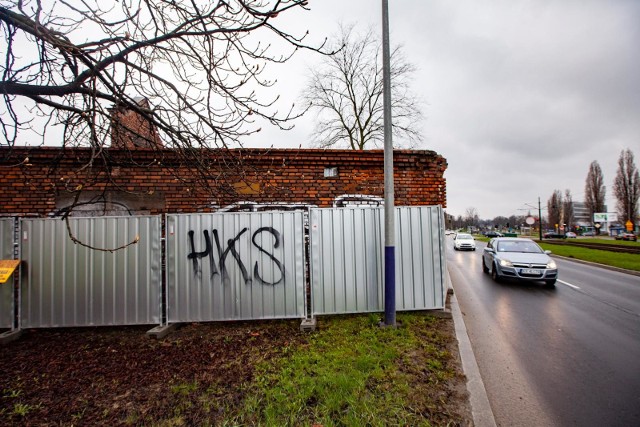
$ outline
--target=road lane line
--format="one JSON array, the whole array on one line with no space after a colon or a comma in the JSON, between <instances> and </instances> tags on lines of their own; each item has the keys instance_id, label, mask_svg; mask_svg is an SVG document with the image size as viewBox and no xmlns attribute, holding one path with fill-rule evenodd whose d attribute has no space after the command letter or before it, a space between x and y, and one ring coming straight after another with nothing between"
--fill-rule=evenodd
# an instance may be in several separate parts
<instances>
[{"instance_id":1,"label":"road lane line","mask_svg":"<svg viewBox=\"0 0 640 427\"><path fill-rule=\"evenodd\" d=\"M557 281L565 285L577 290L582 289L579 287L559 279Z\"/></svg>"}]
</instances>

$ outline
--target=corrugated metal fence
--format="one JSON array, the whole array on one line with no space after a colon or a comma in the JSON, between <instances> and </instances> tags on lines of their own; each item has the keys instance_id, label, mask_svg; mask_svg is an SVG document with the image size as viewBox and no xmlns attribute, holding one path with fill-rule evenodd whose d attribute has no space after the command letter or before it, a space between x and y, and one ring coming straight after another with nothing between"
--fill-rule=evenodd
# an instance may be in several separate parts
<instances>
[{"instance_id":1,"label":"corrugated metal fence","mask_svg":"<svg viewBox=\"0 0 640 427\"><path fill-rule=\"evenodd\" d=\"M308 213L300 211L281 211L167 215L164 224L166 265L164 269L166 288L163 290L162 216L69 218L68 223L59 219L20 219L19 242L23 272L20 285L20 326L26 328L77 326L152 324L169 322L296 318L327 314L383 311L384 247L383 209L377 206L325 209L311 208ZM396 300L398 311L444 308L444 254L443 213L440 207L396 207ZM15 317L12 286L0 285L0 327L10 327ZM0 249L5 260L13 257L14 219L2 219L0 223ZM69 231L78 241L100 250L87 248L69 238ZM135 239L139 241L119 250L112 250L126 245ZM306 254L311 254L308 274Z\"/></svg>"},{"instance_id":2,"label":"corrugated metal fence","mask_svg":"<svg viewBox=\"0 0 640 427\"><path fill-rule=\"evenodd\" d=\"M74 237L84 243L104 250L94 250L75 243L69 238L66 222L59 219L22 219L20 232L21 254L25 271L21 286L21 325L27 328L75 326L124 325L161 323L161 241L160 216L136 216L125 217L68 218L69 226ZM137 238L139 242L117 251L108 250L123 246Z\"/></svg>"},{"instance_id":3,"label":"corrugated metal fence","mask_svg":"<svg viewBox=\"0 0 640 427\"><path fill-rule=\"evenodd\" d=\"M167 216L167 300L168 322L257 319L278 318L305 318L305 270L303 212L270 212L176 215Z\"/></svg>"},{"instance_id":4,"label":"corrugated metal fence","mask_svg":"<svg viewBox=\"0 0 640 427\"><path fill-rule=\"evenodd\" d=\"M7 282L0 285L0 329L12 328L14 316L14 281L12 277ZM14 259L14 227L15 220L12 218L0 218L0 259L5 260L10 260Z\"/></svg>"},{"instance_id":5,"label":"corrugated metal fence","mask_svg":"<svg viewBox=\"0 0 640 427\"><path fill-rule=\"evenodd\" d=\"M384 233L383 208L341 208L337 209L310 209L312 306L314 315L383 311L384 261ZM440 207L397 207L396 212L396 304L397 310L418 310L444 308L444 282L445 256L442 229L443 214Z\"/></svg>"}]
</instances>

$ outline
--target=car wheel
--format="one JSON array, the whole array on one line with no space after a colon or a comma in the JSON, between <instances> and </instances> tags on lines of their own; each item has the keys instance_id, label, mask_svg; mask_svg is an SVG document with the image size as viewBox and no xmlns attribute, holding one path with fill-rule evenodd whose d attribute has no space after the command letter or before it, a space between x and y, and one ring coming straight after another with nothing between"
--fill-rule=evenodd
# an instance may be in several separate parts
<instances>
[{"instance_id":1,"label":"car wheel","mask_svg":"<svg viewBox=\"0 0 640 427\"><path fill-rule=\"evenodd\" d=\"M492 279L496 282L500 282L501 281L501 277L498 272L497 269L497 267L494 263L491 270L491 275Z\"/></svg>"},{"instance_id":2,"label":"car wheel","mask_svg":"<svg viewBox=\"0 0 640 427\"><path fill-rule=\"evenodd\" d=\"M484 273L489 273L489 270L484 261L484 258L482 261L482 268Z\"/></svg>"},{"instance_id":3,"label":"car wheel","mask_svg":"<svg viewBox=\"0 0 640 427\"><path fill-rule=\"evenodd\" d=\"M454 245L454 250L458 250L459 249L455 246Z\"/></svg>"},{"instance_id":4,"label":"car wheel","mask_svg":"<svg viewBox=\"0 0 640 427\"><path fill-rule=\"evenodd\" d=\"M549 288L555 288L556 279L548 279L550 280L546 280L546 286Z\"/></svg>"}]
</instances>

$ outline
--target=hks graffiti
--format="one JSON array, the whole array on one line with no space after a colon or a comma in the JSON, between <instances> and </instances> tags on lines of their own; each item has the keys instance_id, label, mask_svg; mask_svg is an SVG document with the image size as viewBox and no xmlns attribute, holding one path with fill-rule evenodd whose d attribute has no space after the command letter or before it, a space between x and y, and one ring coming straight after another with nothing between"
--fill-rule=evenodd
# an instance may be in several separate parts
<instances>
[{"instance_id":1,"label":"hks graffiti","mask_svg":"<svg viewBox=\"0 0 640 427\"><path fill-rule=\"evenodd\" d=\"M191 251L188 255L188 259L192 259L194 274L201 274L201 269L198 261L203 258L208 258L211 278L218 274L220 275L223 284L228 284L230 280L225 261L230 253L237 263L243 278L245 284L252 284L252 278L246 268L235 246L240 239L249 229L245 227L232 239L228 239L226 248L223 251L217 228L212 231L213 237L219 257L217 267L214 259L213 246L208 230L203 230L204 242L204 250L200 252L196 251L195 247L194 238L195 233L192 229L188 233L189 242ZM280 277L277 281L271 282L265 280L260 274L260 270L258 262L254 263L253 276L261 285L276 285L284 281L285 275L285 269L283 264L271 253L266 250L256 241L256 237L264 232L270 233L274 238L273 249L280 247L281 236L279 232L271 227L261 227L253 233L251 240L252 244L261 252L268 256L278 269L280 273Z\"/></svg>"}]
</instances>

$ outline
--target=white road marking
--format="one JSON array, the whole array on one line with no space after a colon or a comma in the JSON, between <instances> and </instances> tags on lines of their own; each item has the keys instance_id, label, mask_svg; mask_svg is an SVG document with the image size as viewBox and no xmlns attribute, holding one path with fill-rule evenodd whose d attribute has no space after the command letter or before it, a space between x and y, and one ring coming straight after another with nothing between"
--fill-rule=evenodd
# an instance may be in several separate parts
<instances>
[{"instance_id":1,"label":"white road marking","mask_svg":"<svg viewBox=\"0 0 640 427\"><path fill-rule=\"evenodd\" d=\"M580 290L579 289L581 288L579 287L564 281L560 280L557 281L559 282L574 289Z\"/></svg>"}]
</instances>

